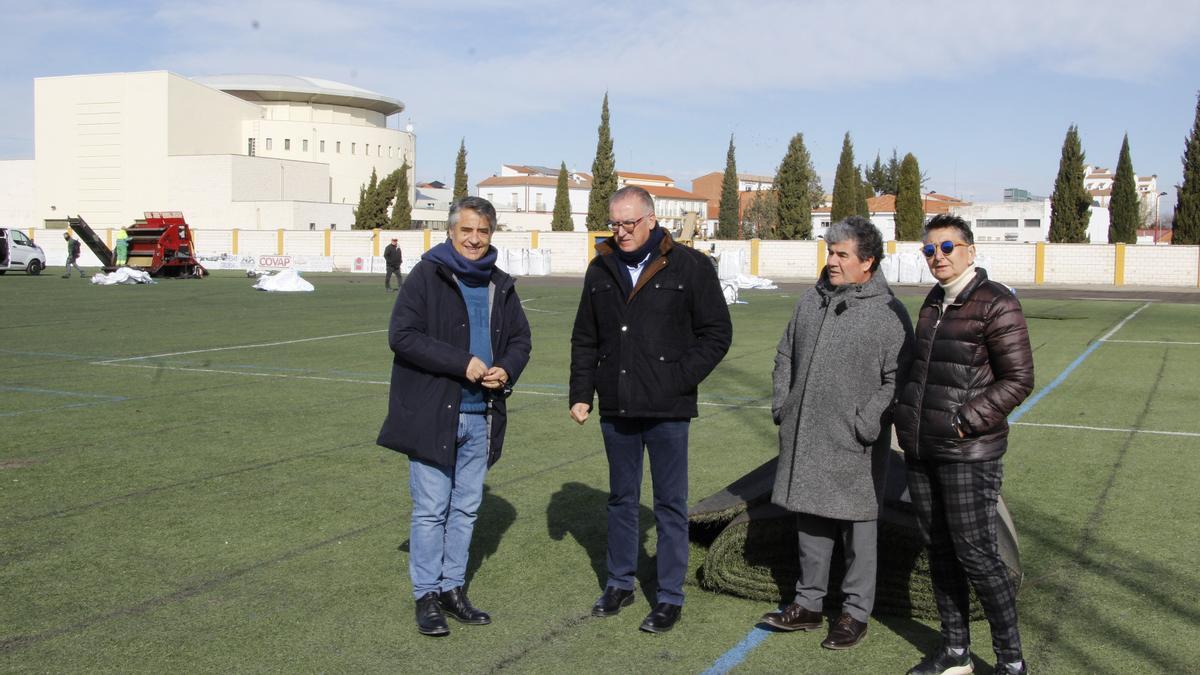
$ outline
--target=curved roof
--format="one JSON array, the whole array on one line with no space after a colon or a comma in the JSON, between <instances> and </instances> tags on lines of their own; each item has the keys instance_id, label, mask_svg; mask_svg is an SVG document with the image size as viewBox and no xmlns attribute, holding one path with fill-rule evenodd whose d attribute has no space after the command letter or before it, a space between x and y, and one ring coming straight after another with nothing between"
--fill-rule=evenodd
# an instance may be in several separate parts
<instances>
[{"instance_id":1,"label":"curved roof","mask_svg":"<svg viewBox=\"0 0 1200 675\"><path fill-rule=\"evenodd\" d=\"M194 82L229 93L249 101L276 102L282 101L336 105L367 109L386 115L402 112L406 107L402 101L354 86L334 81L308 77L284 75L233 74L229 75L200 76L189 78Z\"/></svg>"}]
</instances>

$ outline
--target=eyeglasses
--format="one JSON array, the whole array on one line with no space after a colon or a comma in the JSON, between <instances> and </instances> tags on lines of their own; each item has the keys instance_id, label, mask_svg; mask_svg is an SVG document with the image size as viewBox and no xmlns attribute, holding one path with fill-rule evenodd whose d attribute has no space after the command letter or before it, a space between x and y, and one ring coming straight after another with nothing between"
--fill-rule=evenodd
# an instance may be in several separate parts
<instances>
[{"instance_id":1,"label":"eyeglasses","mask_svg":"<svg viewBox=\"0 0 1200 675\"><path fill-rule=\"evenodd\" d=\"M607 220L607 226L614 232L624 229L623 230L628 233L632 233L641 221L650 216L652 214L646 214L634 220L619 221Z\"/></svg>"},{"instance_id":2,"label":"eyeglasses","mask_svg":"<svg viewBox=\"0 0 1200 675\"><path fill-rule=\"evenodd\" d=\"M969 246L969 244L961 243L956 243L947 239L939 244L928 243L921 247L921 251L925 257L930 258L934 257L935 251L939 249L945 257L952 254L956 247L965 246Z\"/></svg>"}]
</instances>

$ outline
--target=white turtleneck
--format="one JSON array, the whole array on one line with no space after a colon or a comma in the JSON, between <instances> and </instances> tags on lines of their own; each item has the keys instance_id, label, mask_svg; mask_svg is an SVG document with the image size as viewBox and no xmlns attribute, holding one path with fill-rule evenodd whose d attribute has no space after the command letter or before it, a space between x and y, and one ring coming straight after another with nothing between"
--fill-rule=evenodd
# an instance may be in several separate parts
<instances>
[{"instance_id":1,"label":"white turtleneck","mask_svg":"<svg viewBox=\"0 0 1200 675\"><path fill-rule=\"evenodd\" d=\"M944 299L942 305L943 311L956 300L958 295L975 276L976 265L972 262L962 273L953 279L945 283L939 283L944 292Z\"/></svg>"}]
</instances>

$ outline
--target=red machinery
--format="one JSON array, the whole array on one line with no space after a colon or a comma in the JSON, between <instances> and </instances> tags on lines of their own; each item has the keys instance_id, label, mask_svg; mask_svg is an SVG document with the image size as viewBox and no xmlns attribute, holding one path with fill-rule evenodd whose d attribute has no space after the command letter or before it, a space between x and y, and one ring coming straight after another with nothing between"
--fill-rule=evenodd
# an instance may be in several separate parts
<instances>
[{"instance_id":1,"label":"red machinery","mask_svg":"<svg viewBox=\"0 0 1200 675\"><path fill-rule=\"evenodd\" d=\"M145 212L144 222L139 221L126 229L128 236L128 247L127 266L144 269L154 276L179 277L204 277L208 271L195 259L192 233L181 212Z\"/></svg>"},{"instance_id":2,"label":"red machinery","mask_svg":"<svg viewBox=\"0 0 1200 675\"><path fill-rule=\"evenodd\" d=\"M145 218L126 228L128 238L127 267L142 269L157 277L200 278L208 274L207 270L195 259L192 233L181 212L145 212ZM109 272L116 270L115 255L83 219L83 217L68 217L67 223L103 264L104 271Z\"/></svg>"}]
</instances>

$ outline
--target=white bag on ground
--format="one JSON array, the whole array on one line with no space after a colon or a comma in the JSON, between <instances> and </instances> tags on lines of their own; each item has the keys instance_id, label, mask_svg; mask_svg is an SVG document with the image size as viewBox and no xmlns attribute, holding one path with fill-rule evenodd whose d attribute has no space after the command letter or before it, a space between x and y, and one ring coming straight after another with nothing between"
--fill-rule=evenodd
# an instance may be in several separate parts
<instances>
[{"instance_id":1,"label":"white bag on ground","mask_svg":"<svg viewBox=\"0 0 1200 675\"><path fill-rule=\"evenodd\" d=\"M90 280L92 284L99 285L134 284L153 284L158 283L152 279L148 272L137 270L127 267L121 267L109 274L97 273Z\"/></svg>"},{"instance_id":2,"label":"white bag on ground","mask_svg":"<svg viewBox=\"0 0 1200 675\"><path fill-rule=\"evenodd\" d=\"M274 275L261 277L252 288L272 292L311 292L316 289L311 283L303 279L295 269L286 269Z\"/></svg>"}]
</instances>

